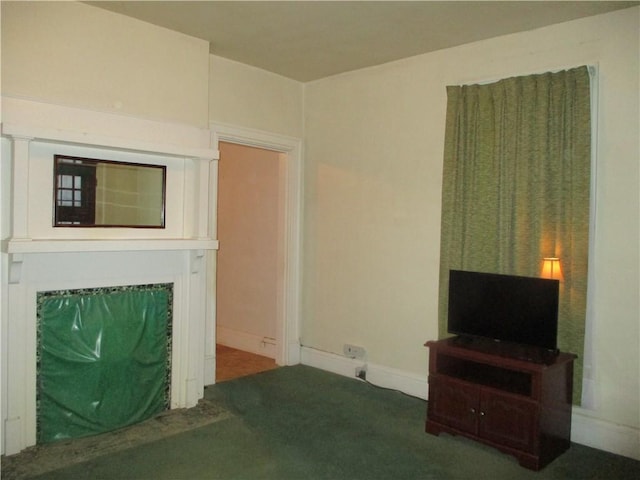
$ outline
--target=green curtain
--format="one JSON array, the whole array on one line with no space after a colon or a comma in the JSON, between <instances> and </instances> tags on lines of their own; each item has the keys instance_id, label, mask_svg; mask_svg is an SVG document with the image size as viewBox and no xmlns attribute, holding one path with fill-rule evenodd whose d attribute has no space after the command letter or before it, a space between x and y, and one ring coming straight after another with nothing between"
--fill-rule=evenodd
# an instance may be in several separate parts
<instances>
[{"instance_id":1,"label":"green curtain","mask_svg":"<svg viewBox=\"0 0 640 480\"><path fill-rule=\"evenodd\" d=\"M578 404L581 395L582 361L587 287L590 175L590 81L587 66L565 71L505 79L491 84L447 87L448 102L447 109L443 179L439 312L440 337L446 336L449 269L459 269L539 277L543 257L560 257L564 277L560 289L558 344L561 350L578 354L574 378L574 402Z\"/></svg>"}]
</instances>

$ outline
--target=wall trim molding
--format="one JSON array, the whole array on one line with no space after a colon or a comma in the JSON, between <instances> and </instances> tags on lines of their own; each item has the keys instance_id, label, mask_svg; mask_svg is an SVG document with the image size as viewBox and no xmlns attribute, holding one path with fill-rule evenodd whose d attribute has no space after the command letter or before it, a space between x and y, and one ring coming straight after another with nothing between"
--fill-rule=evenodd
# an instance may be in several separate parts
<instances>
[{"instance_id":1,"label":"wall trim molding","mask_svg":"<svg viewBox=\"0 0 640 480\"><path fill-rule=\"evenodd\" d=\"M276 347L272 339L267 339L261 336L218 325L216 329L217 343L240 350L275 359L276 353Z\"/></svg>"},{"instance_id":2,"label":"wall trim molding","mask_svg":"<svg viewBox=\"0 0 640 480\"><path fill-rule=\"evenodd\" d=\"M154 251L161 250L165 251L182 250L217 250L219 241L212 239L116 239L25 239L0 241L0 251L13 254L38 253L64 253L110 251Z\"/></svg>"},{"instance_id":3,"label":"wall trim molding","mask_svg":"<svg viewBox=\"0 0 640 480\"><path fill-rule=\"evenodd\" d=\"M336 354L322 351L304 346L301 350L301 363L316 368L352 378L356 381L355 372L356 367L367 365L367 380L377 386L398 390L409 395L423 399L427 399L427 376L410 373L405 371L371 363L362 360L352 359ZM613 423L590 417L587 410L579 407L573 407L572 418L571 441L583 445L634 459L640 460L640 429Z\"/></svg>"},{"instance_id":4,"label":"wall trim molding","mask_svg":"<svg viewBox=\"0 0 640 480\"><path fill-rule=\"evenodd\" d=\"M80 145L119 150L125 150L192 158L217 159L218 152L209 148L209 131L193 126L130 116L31 100L9 96L2 96L2 134L8 136Z\"/></svg>"},{"instance_id":5,"label":"wall trim molding","mask_svg":"<svg viewBox=\"0 0 640 480\"><path fill-rule=\"evenodd\" d=\"M396 390L412 396L427 400L427 380L426 375L421 375L386 366L375 364L362 359L353 359L340 355L302 346L301 351L301 363L310 366L351 378L356 380L355 373L356 368L366 365L367 369L367 381L373 385Z\"/></svg>"},{"instance_id":6,"label":"wall trim molding","mask_svg":"<svg viewBox=\"0 0 640 480\"><path fill-rule=\"evenodd\" d=\"M579 407L573 407L572 418L572 436L571 441L583 445L638 460L640 460L640 428L635 428L627 426L616 424L589 416L587 410Z\"/></svg>"}]
</instances>

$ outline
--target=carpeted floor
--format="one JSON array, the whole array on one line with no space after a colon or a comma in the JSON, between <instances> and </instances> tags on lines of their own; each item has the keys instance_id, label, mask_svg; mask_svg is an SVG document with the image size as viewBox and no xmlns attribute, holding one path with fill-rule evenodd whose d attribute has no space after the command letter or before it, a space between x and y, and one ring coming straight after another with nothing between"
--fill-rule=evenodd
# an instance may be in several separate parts
<instances>
[{"instance_id":1,"label":"carpeted floor","mask_svg":"<svg viewBox=\"0 0 640 480\"><path fill-rule=\"evenodd\" d=\"M217 405L205 399L192 409L181 409L164 412L145 422L101 435L58 442L50 445L42 445L29 448L17 455L3 458L2 466L2 480L17 480L31 477L64 467L84 462L103 455L120 451L200 427L228 417L228 413ZM277 368L275 361L269 358L217 344L216 353L216 381L221 382Z\"/></svg>"},{"instance_id":2,"label":"carpeted floor","mask_svg":"<svg viewBox=\"0 0 640 480\"><path fill-rule=\"evenodd\" d=\"M230 414L216 403L203 399L193 408L166 411L150 419L135 425L99 435L62 441L44 445L39 445L26 449L18 454L2 458L1 467L1 480L19 480L44 475L40 478L47 478L47 473L65 467L71 466L158 440L191 430L228 418Z\"/></svg>"},{"instance_id":3,"label":"carpeted floor","mask_svg":"<svg viewBox=\"0 0 640 480\"><path fill-rule=\"evenodd\" d=\"M225 418L189 431L138 445L30 478L53 480L64 479L155 479L187 480L316 479L419 479L423 480L458 479L569 479L584 480L607 479L637 479L640 472L640 462L574 444L571 449L538 473L521 468L515 459L490 448L462 438L443 435L436 437L424 433L425 402L396 392L376 388L368 384L304 366L282 368L221 383L205 389L206 401L229 413Z\"/></svg>"}]
</instances>

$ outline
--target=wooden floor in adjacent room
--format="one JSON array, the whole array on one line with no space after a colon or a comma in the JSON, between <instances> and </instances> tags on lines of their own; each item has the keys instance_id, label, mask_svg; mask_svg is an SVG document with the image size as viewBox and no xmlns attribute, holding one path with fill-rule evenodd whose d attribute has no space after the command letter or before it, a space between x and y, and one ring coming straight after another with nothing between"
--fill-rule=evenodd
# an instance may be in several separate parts
<instances>
[{"instance_id":1,"label":"wooden floor in adjacent room","mask_svg":"<svg viewBox=\"0 0 640 480\"><path fill-rule=\"evenodd\" d=\"M277 368L275 360L267 357L239 350L218 344L216 347L216 383L241 377Z\"/></svg>"}]
</instances>

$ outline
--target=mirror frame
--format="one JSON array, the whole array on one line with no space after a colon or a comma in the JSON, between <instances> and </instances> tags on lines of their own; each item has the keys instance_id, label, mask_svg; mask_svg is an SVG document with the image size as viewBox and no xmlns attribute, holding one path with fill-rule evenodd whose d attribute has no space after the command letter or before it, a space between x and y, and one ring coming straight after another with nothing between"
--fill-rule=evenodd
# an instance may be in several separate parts
<instances>
[{"instance_id":1,"label":"mirror frame","mask_svg":"<svg viewBox=\"0 0 640 480\"><path fill-rule=\"evenodd\" d=\"M59 154L54 154L53 183L53 226L57 228L138 228L165 229L166 201L166 166L120 161L97 159ZM96 177L95 170L99 164L159 169L162 173L161 218L159 224L145 224L109 223L101 224L95 222L95 187ZM81 193L89 193L89 202L86 206L72 207L77 211L73 213L67 212L63 213L63 208L58 205L58 193L59 189L58 178L62 168L70 169L73 175L84 178L83 182L86 186L88 179L89 187L81 186ZM60 218L65 214L69 216L66 218L77 218L85 223L67 223ZM63 160L72 161L67 163Z\"/></svg>"}]
</instances>

